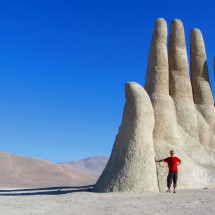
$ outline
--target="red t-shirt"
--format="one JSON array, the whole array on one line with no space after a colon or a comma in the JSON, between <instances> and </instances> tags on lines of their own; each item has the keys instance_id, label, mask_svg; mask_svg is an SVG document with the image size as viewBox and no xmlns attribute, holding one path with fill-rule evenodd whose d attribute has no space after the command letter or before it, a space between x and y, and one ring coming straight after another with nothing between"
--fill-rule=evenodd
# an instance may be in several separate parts
<instances>
[{"instance_id":1,"label":"red t-shirt","mask_svg":"<svg viewBox=\"0 0 215 215\"><path fill-rule=\"evenodd\" d=\"M178 172L178 168L177 165L178 167L178 162L182 161L177 157L169 157L163 160L168 163L168 165L169 171L173 171Z\"/></svg>"}]
</instances>

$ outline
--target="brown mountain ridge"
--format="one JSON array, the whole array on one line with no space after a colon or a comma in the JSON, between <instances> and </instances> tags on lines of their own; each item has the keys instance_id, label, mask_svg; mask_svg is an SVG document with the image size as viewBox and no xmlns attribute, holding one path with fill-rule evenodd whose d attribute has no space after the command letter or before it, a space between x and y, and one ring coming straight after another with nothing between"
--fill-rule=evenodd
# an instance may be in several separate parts
<instances>
[{"instance_id":1,"label":"brown mountain ridge","mask_svg":"<svg viewBox=\"0 0 215 215\"><path fill-rule=\"evenodd\" d=\"M0 152L0 187L37 187L60 186L78 186L94 184L99 176L91 172L88 172L63 165L59 164L55 164L48 161L39 159L37 158L33 158L15 155L3 152Z\"/></svg>"},{"instance_id":2,"label":"brown mountain ridge","mask_svg":"<svg viewBox=\"0 0 215 215\"><path fill-rule=\"evenodd\" d=\"M104 156L98 155L100 156L96 156L88 157L88 158L77 161L66 162L60 163L61 165L74 169L80 170L86 172L92 173L95 174L100 175L104 169L109 159L109 156Z\"/></svg>"}]
</instances>

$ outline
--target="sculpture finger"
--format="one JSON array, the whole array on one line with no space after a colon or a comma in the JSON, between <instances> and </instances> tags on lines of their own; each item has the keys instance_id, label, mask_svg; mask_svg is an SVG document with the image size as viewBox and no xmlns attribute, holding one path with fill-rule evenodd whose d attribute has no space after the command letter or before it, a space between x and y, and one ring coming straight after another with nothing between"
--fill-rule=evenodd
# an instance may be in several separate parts
<instances>
[{"instance_id":1,"label":"sculpture finger","mask_svg":"<svg viewBox=\"0 0 215 215\"><path fill-rule=\"evenodd\" d=\"M126 91L126 102L123 115L122 123L115 141L109 161L95 186L95 191L99 192L124 191L136 191L140 192L144 190L158 190L155 160L154 162L155 153L153 147L153 143L152 134L154 126L154 115L150 99L144 89L139 84L132 82L130 82L125 85Z\"/></svg>"},{"instance_id":2,"label":"sculpture finger","mask_svg":"<svg viewBox=\"0 0 215 215\"><path fill-rule=\"evenodd\" d=\"M214 59L214 63L213 61L214 69L214 82L215 80L215 56Z\"/></svg>"},{"instance_id":3,"label":"sculpture finger","mask_svg":"<svg viewBox=\"0 0 215 215\"><path fill-rule=\"evenodd\" d=\"M166 23L164 19L160 18L155 22L153 34L151 44L149 55L147 71L145 86L145 88L149 95L152 102L155 118L155 125L153 133L154 144L159 146L159 148L168 141L174 142L178 135L176 122L177 122L174 103L173 99L169 95L169 69L167 51L167 27ZM156 155L163 154L162 149L160 152L156 152Z\"/></svg>"},{"instance_id":4,"label":"sculpture finger","mask_svg":"<svg viewBox=\"0 0 215 215\"><path fill-rule=\"evenodd\" d=\"M208 68L206 54L205 47L202 35L200 29L193 29L190 34L191 52L191 80L192 84L194 101L196 105L199 129L200 141L207 145L215 146L215 133L214 135L215 127L215 116L214 101L210 84L209 79Z\"/></svg>"},{"instance_id":5,"label":"sculpture finger","mask_svg":"<svg viewBox=\"0 0 215 215\"><path fill-rule=\"evenodd\" d=\"M208 68L206 54L205 47L202 35L200 30L198 29L193 29L191 32L190 36L191 52L191 78L193 91L193 95L195 104L207 104L212 105L214 101L213 98L212 92L209 80Z\"/></svg>"},{"instance_id":6,"label":"sculpture finger","mask_svg":"<svg viewBox=\"0 0 215 215\"><path fill-rule=\"evenodd\" d=\"M169 78L168 65L167 48L166 43L167 45L167 27L166 23L164 19L161 18L156 20L153 33L151 44L148 61L147 75L146 77L145 88L151 98L153 97L169 95Z\"/></svg>"},{"instance_id":7,"label":"sculpture finger","mask_svg":"<svg viewBox=\"0 0 215 215\"><path fill-rule=\"evenodd\" d=\"M174 100L176 109L177 119L178 123L182 128L186 132L191 136L198 140L198 129L197 120L194 102L193 101L192 88L189 76L188 60L186 47L184 29L183 24L180 20L176 19L172 21L171 26L169 45L169 65L170 81L169 79L170 94Z\"/></svg>"}]
</instances>

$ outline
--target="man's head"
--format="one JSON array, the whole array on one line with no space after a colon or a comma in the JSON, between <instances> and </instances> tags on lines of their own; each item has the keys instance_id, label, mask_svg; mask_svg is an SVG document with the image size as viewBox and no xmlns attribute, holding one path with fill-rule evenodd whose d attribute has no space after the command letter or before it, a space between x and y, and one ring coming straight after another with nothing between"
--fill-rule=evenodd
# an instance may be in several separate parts
<instances>
[{"instance_id":1,"label":"man's head","mask_svg":"<svg viewBox=\"0 0 215 215\"><path fill-rule=\"evenodd\" d=\"M171 150L170 153L171 157L173 157L175 153L174 150Z\"/></svg>"}]
</instances>

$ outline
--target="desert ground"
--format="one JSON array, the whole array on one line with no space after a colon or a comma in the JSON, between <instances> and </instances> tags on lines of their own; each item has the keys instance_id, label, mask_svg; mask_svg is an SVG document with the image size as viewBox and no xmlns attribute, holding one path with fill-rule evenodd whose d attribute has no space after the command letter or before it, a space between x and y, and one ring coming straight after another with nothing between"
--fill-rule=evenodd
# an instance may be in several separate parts
<instances>
[{"instance_id":1,"label":"desert ground","mask_svg":"<svg viewBox=\"0 0 215 215\"><path fill-rule=\"evenodd\" d=\"M62 215L107 215L113 214L116 215L123 214L130 215L140 214L149 215L168 215L172 214L177 215L191 214L200 215L210 215L215 214L215 189L182 190L178 190L176 194L172 193L158 192L146 192L137 194L127 193L95 193L91 191L92 186L85 186L81 187L58 187L25 189L1 188L0 193L0 214L5 215Z\"/></svg>"}]
</instances>

